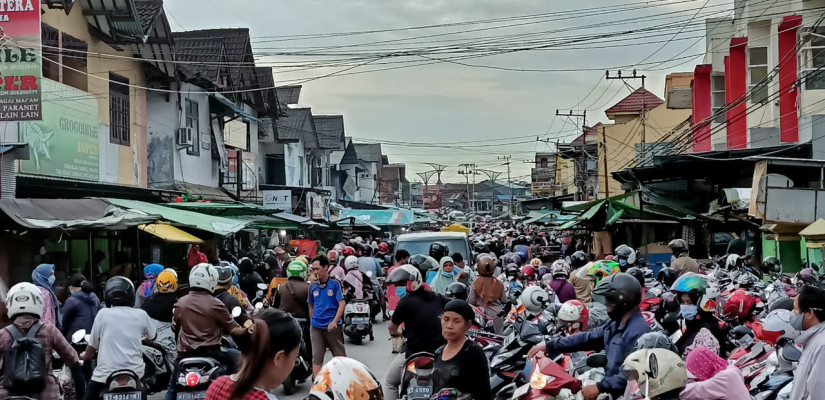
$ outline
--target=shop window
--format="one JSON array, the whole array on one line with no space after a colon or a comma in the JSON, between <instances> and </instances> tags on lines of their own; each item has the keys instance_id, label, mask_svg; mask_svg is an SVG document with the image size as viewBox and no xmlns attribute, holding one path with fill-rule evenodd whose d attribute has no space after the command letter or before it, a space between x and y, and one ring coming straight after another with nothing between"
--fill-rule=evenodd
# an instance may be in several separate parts
<instances>
[{"instance_id":1,"label":"shop window","mask_svg":"<svg viewBox=\"0 0 825 400\"><path fill-rule=\"evenodd\" d=\"M800 65L801 73L800 78L804 79L806 90L816 90L825 89L825 28L818 28L815 30L807 33L803 49L800 53Z\"/></svg>"},{"instance_id":2,"label":"shop window","mask_svg":"<svg viewBox=\"0 0 825 400\"><path fill-rule=\"evenodd\" d=\"M187 148L187 154L199 156L200 152L200 145L199 114L198 103L189 99L185 99L185 126L188 128L192 128L193 132L194 143Z\"/></svg>"},{"instance_id":3,"label":"shop window","mask_svg":"<svg viewBox=\"0 0 825 400\"><path fill-rule=\"evenodd\" d=\"M124 77L110 73L109 78L110 116L110 142L116 144L130 146L130 111L129 80Z\"/></svg>"},{"instance_id":4,"label":"shop window","mask_svg":"<svg viewBox=\"0 0 825 400\"><path fill-rule=\"evenodd\" d=\"M748 85L752 103L765 103L768 98L768 88L769 78L766 82L762 82L768 75L768 47L753 47L748 49Z\"/></svg>"},{"instance_id":5,"label":"shop window","mask_svg":"<svg viewBox=\"0 0 825 400\"><path fill-rule=\"evenodd\" d=\"M726 119L726 115L723 111L720 115L716 115L726 106L725 91L725 75L711 75L711 93L712 113L717 116L713 119L715 123L725 123Z\"/></svg>"},{"instance_id":6,"label":"shop window","mask_svg":"<svg viewBox=\"0 0 825 400\"><path fill-rule=\"evenodd\" d=\"M88 47L87 43L68 34L62 33L56 29L46 24L41 24L42 50L43 57L42 70L44 77L76 88L84 91L88 90L87 65L87 55Z\"/></svg>"}]
</instances>

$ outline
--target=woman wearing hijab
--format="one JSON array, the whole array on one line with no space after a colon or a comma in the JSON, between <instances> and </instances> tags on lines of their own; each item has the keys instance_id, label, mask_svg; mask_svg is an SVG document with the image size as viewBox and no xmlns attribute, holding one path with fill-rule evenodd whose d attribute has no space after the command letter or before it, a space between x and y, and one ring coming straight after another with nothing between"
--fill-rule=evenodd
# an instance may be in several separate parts
<instances>
[{"instance_id":1,"label":"woman wearing hijab","mask_svg":"<svg viewBox=\"0 0 825 400\"><path fill-rule=\"evenodd\" d=\"M140 308L144 301L150 297L155 293L155 282L157 277L165 268L159 264L149 264L144 267L144 275L146 279L138 288L136 299L136 307Z\"/></svg>"},{"instance_id":2,"label":"woman wearing hijab","mask_svg":"<svg viewBox=\"0 0 825 400\"><path fill-rule=\"evenodd\" d=\"M451 284L457 281L457 275L453 272L454 266L454 262L452 258L447 255L440 260L440 267L431 282L429 283L432 290L437 293L442 295L446 295L447 287Z\"/></svg>"},{"instance_id":3,"label":"woman wearing hijab","mask_svg":"<svg viewBox=\"0 0 825 400\"><path fill-rule=\"evenodd\" d=\"M445 307L441 319L442 336L448 343L436 350L433 377L433 393L449 388L458 390L463 395L469 394L473 400L487 400L492 398L490 385L488 379L481 379L489 376L489 365L483 349L467 338L466 334L472 326L474 317L474 312L471 306L463 300L457 299L449 302Z\"/></svg>"},{"instance_id":4,"label":"woman wearing hijab","mask_svg":"<svg viewBox=\"0 0 825 400\"><path fill-rule=\"evenodd\" d=\"M686 361L686 368L695 378L694 382L688 383L680 395L680 400L700 400L708 399L731 400L747 400L751 398L745 385L742 373L737 366L727 364L727 361L716 355L713 351L703 347L695 347L688 355Z\"/></svg>"},{"instance_id":5,"label":"woman wearing hijab","mask_svg":"<svg viewBox=\"0 0 825 400\"><path fill-rule=\"evenodd\" d=\"M54 287L55 277L54 271L56 267L52 264L41 264L32 271L32 280L35 285L39 287L45 302L45 307L40 320L54 324L59 330L62 326L62 315L61 310Z\"/></svg>"},{"instance_id":6,"label":"woman wearing hijab","mask_svg":"<svg viewBox=\"0 0 825 400\"><path fill-rule=\"evenodd\" d=\"M470 288L470 292L468 296L468 303L475 306L483 309L487 318L493 319L494 329L498 335L503 331L503 318L499 316L507 299L506 291L504 289L504 284L493 276L495 268L495 262L490 256L481 256L477 263L477 270L478 276Z\"/></svg>"}]
</instances>

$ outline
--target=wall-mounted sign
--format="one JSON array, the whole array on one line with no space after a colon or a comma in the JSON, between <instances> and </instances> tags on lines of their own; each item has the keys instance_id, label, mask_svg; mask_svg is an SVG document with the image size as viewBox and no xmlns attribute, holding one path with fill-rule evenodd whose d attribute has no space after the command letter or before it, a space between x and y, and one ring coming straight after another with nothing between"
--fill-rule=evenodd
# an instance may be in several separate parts
<instances>
[{"instance_id":1,"label":"wall-mounted sign","mask_svg":"<svg viewBox=\"0 0 825 400\"><path fill-rule=\"evenodd\" d=\"M41 99L42 61L40 48L41 42L41 18L40 1L24 0L26 1L4 1L0 6L0 121L26 121L41 120L43 113Z\"/></svg>"},{"instance_id":2,"label":"wall-mounted sign","mask_svg":"<svg viewBox=\"0 0 825 400\"><path fill-rule=\"evenodd\" d=\"M263 190L263 208L278 209L288 213L292 213L292 192L289 190Z\"/></svg>"}]
</instances>

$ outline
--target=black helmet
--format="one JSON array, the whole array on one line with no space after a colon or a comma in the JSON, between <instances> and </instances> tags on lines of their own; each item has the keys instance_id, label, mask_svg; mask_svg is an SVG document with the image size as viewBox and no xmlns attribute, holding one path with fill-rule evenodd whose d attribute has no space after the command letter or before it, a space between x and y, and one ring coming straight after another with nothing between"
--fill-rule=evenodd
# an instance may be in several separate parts
<instances>
[{"instance_id":1,"label":"black helmet","mask_svg":"<svg viewBox=\"0 0 825 400\"><path fill-rule=\"evenodd\" d=\"M620 321L625 314L638 307L641 301L641 287L635 277L625 273L618 273L602 279L600 283L594 288L593 295L601 299L608 308L612 305L613 309L607 313L612 321Z\"/></svg>"},{"instance_id":2,"label":"black helmet","mask_svg":"<svg viewBox=\"0 0 825 400\"><path fill-rule=\"evenodd\" d=\"M434 269L439 269L439 264L430 257L426 255L422 254L418 254L411 257L409 263L417 268L421 273L423 277L426 277L428 271Z\"/></svg>"},{"instance_id":3,"label":"black helmet","mask_svg":"<svg viewBox=\"0 0 825 400\"><path fill-rule=\"evenodd\" d=\"M769 305L769 312L779 309L794 310L794 299L786 297L775 301Z\"/></svg>"},{"instance_id":4,"label":"black helmet","mask_svg":"<svg viewBox=\"0 0 825 400\"><path fill-rule=\"evenodd\" d=\"M634 351L645 349L652 349L657 348L670 350L677 354L679 352L668 336L661 332L648 332L641 335L635 344Z\"/></svg>"},{"instance_id":5,"label":"black helmet","mask_svg":"<svg viewBox=\"0 0 825 400\"><path fill-rule=\"evenodd\" d=\"M763 273L772 274L782 273L782 269L781 262L775 257L767 257L762 261L761 268Z\"/></svg>"},{"instance_id":6,"label":"black helmet","mask_svg":"<svg viewBox=\"0 0 825 400\"><path fill-rule=\"evenodd\" d=\"M657 276L657 280L664 286L669 289L671 287L678 277L678 275L673 269L669 268L662 268Z\"/></svg>"},{"instance_id":7,"label":"black helmet","mask_svg":"<svg viewBox=\"0 0 825 400\"><path fill-rule=\"evenodd\" d=\"M572 269L577 269L585 265L590 261L586 253L582 251L577 251L570 256L571 260L570 261Z\"/></svg>"},{"instance_id":8,"label":"black helmet","mask_svg":"<svg viewBox=\"0 0 825 400\"><path fill-rule=\"evenodd\" d=\"M644 287L645 283L645 273L641 268L635 267L631 267L625 272L637 279L641 287Z\"/></svg>"},{"instance_id":9,"label":"black helmet","mask_svg":"<svg viewBox=\"0 0 825 400\"><path fill-rule=\"evenodd\" d=\"M508 264L505 268L505 276L510 277L519 277L520 273L520 270L516 264Z\"/></svg>"},{"instance_id":10,"label":"black helmet","mask_svg":"<svg viewBox=\"0 0 825 400\"><path fill-rule=\"evenodd\" d=\"M449 298L454 299L458 299L466 301L468 297L468 290L467 286L463 283L459 282L455 282L447 286L445 295Z\"/></svg>"},{"instance_id":11,"label":"black helmet","mask_svg":"<svg viewBox=\"0 0 825 400\"><path fill-rule=\"evenodd\" d=\"M218 285L224 285L233 281L233 270L228 267L216 267L218 271Z\"/></svg>"},{"instance_id":12,"label":"black helmet","mask_svg":"<svg viewBox=\"0 0 825 400\"><path fill-rule=\"evenodd\" d=\"M489 253L490 249L486 242L482 241L479 241L474 244L474 251L479 254L484 254Z\"/></svg>"},{"instance_id":13,"label":"black helmet","mask_svg":"<svg viewBox=\"0 0 825 400\"><path fill-rule=\"evenodd\" d=\"M135 304L135 288L131 281L124 277L120 276L116 276L111 278L106 282L104 290L104 301L108 307L120 306L133 307Z\"/></svg>"},{"instance_id":14,"label":"black helmet","mask_svg":"<svg viewBox=\"0 0 825 400\"><path fill-rule=\"evenodd\" d=\"M435 242L430 245L429 252L429 256L434 258L436 261L440 261L444 257L448 256L450 254L449 247L445 243L441 242Z\"/></svg>"},{"instance_id":15,"label":"black helmet","mask_svg":"<svg viewBox=\"0 0 825 400\"><path fill-rule=\"evenodd\" d=\"M679 255L688 251L688 247L686 242L682 239L674 239L667 245L672 251L674 255Z\"/></svg>"},{"instance_id":16,"label":"black helmet","mask_svg":"<svg viewBox=\"0 0 825 400\"><path fill-rule=\"evenodd\" d=\"M614 251L615 258L617 262L620 260L626 260L629 265L635 264L636 260L636 252L629 246L624 244L617 247Z\"/></svg>"}]
</instances>

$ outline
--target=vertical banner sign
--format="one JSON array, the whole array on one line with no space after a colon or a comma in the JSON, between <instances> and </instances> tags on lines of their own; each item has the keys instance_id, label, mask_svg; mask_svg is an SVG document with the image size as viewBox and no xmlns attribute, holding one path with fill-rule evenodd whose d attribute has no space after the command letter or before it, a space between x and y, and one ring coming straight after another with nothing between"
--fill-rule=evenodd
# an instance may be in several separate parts
<instances>
[{"instance_id":1,"label":"vertical banner sign","mask_svg":"<svg viewBox=\"0 0 825 400\"><path fill-rule=\"evenodd\" d=\"M0 1L0 121L30 121L42 119L41 98L42 63L41 52L38 48L41 42L40 0L17 0L15 1Z\"/></svg>"}]
</instances>

